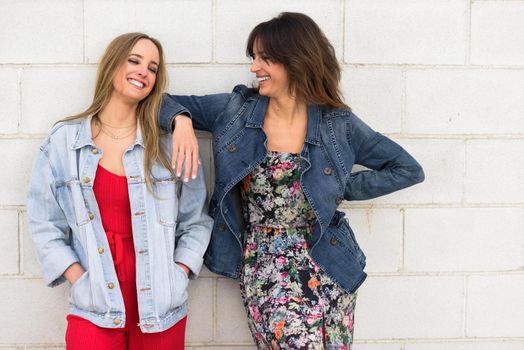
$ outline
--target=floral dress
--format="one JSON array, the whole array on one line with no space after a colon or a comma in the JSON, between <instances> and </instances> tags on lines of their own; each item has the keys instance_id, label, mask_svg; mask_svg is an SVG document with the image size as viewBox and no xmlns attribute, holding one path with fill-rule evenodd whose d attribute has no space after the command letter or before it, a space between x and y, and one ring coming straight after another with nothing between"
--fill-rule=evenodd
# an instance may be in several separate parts
<instances>
[{"instance_id":1,"label":"floral dress","mask_svg":"<svg viewBox=\"0 0 524 350\"><path fill-rule=\"evenodd\" d=\"M249 326L258 349L351 349L353 335L353 318L356 295L347 293L319 268L309 255L306 239L311 234L315 216L301 188L300 156L296 154L270 151L261 164L243 180L242 193L244 212L248 228L244 243L244 262L241 277L241 293L248 317Z\"/></svg>"}]
</instances>

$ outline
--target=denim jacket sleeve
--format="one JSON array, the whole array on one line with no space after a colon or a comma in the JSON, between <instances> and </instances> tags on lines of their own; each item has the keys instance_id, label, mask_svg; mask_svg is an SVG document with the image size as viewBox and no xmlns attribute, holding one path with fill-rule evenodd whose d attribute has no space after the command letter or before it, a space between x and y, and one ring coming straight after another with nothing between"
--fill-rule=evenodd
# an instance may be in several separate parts
<instances>
[{"instance_id":1,"label":"denim jacket sleeve","mask_svg":"<svg viewBox=\"0 0 524 350\"><path fill-rule=\"evenodd\" d=\"M216 119L224 110L231 97L230 93L223 93L201 96L184 96L164 94L159 116L160 122L160 127L165 131L172 132L172 123L175 116L185 112L192 118L195 129L203 130L211 132Z\"/></svg>"},{"instance_id":2,"label":"denim jacket sleeve","mask_svg":"<svg viewBox=\"0 0 524 350\"><path fill-rule=\"evenodd\" d=\"M64 213L57 201L56 193L55 178L47 155L41 150L38 155L32 172L27 199L27 210L29 227L36 249L37 257L41 265L43 273L43 277L47 285L51 287L57 286L65 281L63 274L66 269L72 264L79 261L78 256L69 244L68 238L66 234L69 229L68 223Z\"/></svg>"},{"instance_id":3,"label":"denim jacket sleeve","mask_svg":"<svg viewBox=\"0 0 524 350\"><path fill-rule=\"evenodd\" d=\"M398 144L381 134L373 130L355 115L351 112L349 118L346 119L346 132L349 142L355 153L355 164L359 164L371 169L352 173L345 189L344 198L348 200L365 200L381 196L411 186L424 180L424 172L419 163Z\"/></svg>"},{"instance_id":4,"label":"denim jacket sleeve","mask_svg":"<svg viewBox=\"0 0 524 350\"><path fill-rule=\"evenodd\" d=\"M206 201L206 191L205 180L202 168L199 166L197 178L186 183L180 181L177 223L176 228L176 245L174 255L174 261L184 263L191 271L191 278L196 278L200 272L203 262L203 257L209 243L213 221L207 214Z\"/></svg>"}]
</instances>

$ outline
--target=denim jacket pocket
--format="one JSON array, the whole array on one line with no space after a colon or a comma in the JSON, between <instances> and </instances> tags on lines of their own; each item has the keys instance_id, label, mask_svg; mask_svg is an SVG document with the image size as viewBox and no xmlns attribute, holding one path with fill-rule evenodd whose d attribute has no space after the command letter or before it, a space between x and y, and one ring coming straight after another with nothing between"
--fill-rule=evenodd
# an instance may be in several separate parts
<instances>
[{"instance_id":1,"label":"denim jacket pocket","mask_svg":"<svg viewBox=\"0 0 524 350\"><path fill-rule=\"evenodd\" d=\"M171 287L171 293L172 307L177 307L183 304L183 303L187 298L187 288L189 283L189 279L187 274L180 266L173 262L174 267L173 272L173 283Z\"/></svg>"},{"instance_id":2,"label":"denim jacket pocket","mask_svg":"<svg viewBox=\"0 0 524 350\"><path fill-rule=\"evenodd\" d=\"M57 189L59 196L62 200L66 210L68 205L72 205L71 206L74 212L75 222L77 226L82 226L86 224L90 221L89 214L82 191L80 181L75 179L73 179L66 182L61 186L57 187Z\"/></svg>"},{"instance_id":3,"label":"denim jacket pocket","mask_svg":"<svg viewBox=\"0 0 524 350\"><path fill-rule=\"evenodd\" d=\"M95 308L91 289L89 275L89 271L85 271L75 282L70 288L70 302L80 309L88 311L96 311Z\"/></svg>"},{"instance_id":4,"label":"denim jacket pocket","mask_svg":"<svg viewBox=\"0 0 524 350\"><path fill-rule=\"evenodd\" d=\"M350 243L352 244L357 256L357 258L362 267L365 267L366 261L366 257L357 241L353 231L350 226L347 219L343 218L342 221L342 225L347 231L350 239Z\"/></svg>"},{"instance_id":5,"label":"denim jacket pocket","mask_svg":"<svg viewBox=\"0 0 524 350\"><path fill-rule=\"evenodd\" d=\"M177 220L178 197L177 192L177 182L173 179L168 179L164 180L155 180L152 184L154 195L155 205L157 214L158 222L162 225L174 228Z\"/></svg>"},{"instance_id":6,"label":"denim jacket pocket","mask_svg":"<svg viewBox=\"0 0 524 350\"><path fill-rule=\"evenodd\" d=\"M366 258L358 243L354 234L350 226L343 213L337 212L334 222L332 222L333 227L330 224L330 228L332 227L332 233L333 237L331 239L332 244L341 244L345 246L349 251L358 261L362 268L365 267Z\"/></svg>"}]
</instances>

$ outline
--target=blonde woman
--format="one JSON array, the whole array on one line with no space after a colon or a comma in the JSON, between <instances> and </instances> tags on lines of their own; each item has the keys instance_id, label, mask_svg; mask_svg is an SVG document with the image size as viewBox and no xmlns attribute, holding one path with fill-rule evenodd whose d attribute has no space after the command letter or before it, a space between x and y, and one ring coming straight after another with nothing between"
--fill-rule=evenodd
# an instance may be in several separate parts
<instances>
[{"instance_id":1,"label":"blonde woman","mask_svg":"<svg viewBox=\"0 0 524 350\"><path fill-rule=\"evenodd\" d=\"M67 280L71 283L66 349L183 349L187 306L187 292L188 278L197 278L202 265L203 256L209 241L212 221L204 212L206 190L202 173L193 182L177 182L169 163L171 138L167 135L160 135L157 123L159 107L166 82L166 72L161 45L157 40L141 33L128 33L115 38L108 46L99 64L93 102L86 111L56 124L40 148L31 178L27 207L30 227L45 281L51 288Z\"/></svg>"}]
</instances>

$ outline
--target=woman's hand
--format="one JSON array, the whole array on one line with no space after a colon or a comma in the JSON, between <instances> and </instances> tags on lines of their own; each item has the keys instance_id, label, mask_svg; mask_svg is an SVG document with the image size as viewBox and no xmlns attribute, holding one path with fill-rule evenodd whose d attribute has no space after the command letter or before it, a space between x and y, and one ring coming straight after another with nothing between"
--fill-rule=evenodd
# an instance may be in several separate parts
<instances>
[{"instance_id":1,"label":"woman's hand","mask_svg":"<svg viewBox=\"0 0 524 350\"><path fill-rule=\"evenodd\" d=\"M65 270L64 275L64 276L70 283L72 285L83 275L85 271L82 266L78 263L73 263Z\"/></svg>"},{"instance_id":2,"label":"woman's hand","mask_svg":"<svg viewBox=\"0 0 524 350\"><path fill-rule=\"evenodd\" d=\"M183 181L188 183L190 174L192 179L196 178L199 165L198 156L198 149L199 151L198 141L193 128L191 119L184 115L178 115L174 118L173 125L173 132L172 143L173 147L172 158L172 166L178 178L182 175L182 170L184 168Z\"/></svg>"},{"instance_id":3,"label":"woman's hand","mask_svg":"<svg viewBox=\"0 0 524 350\"><path fill-rule=\"evenodd\" d=\"M188 277L189 277L190 271L190 270L185 264L178 262L175 263L185 272Z\"/></svg>"}]
</instances>

